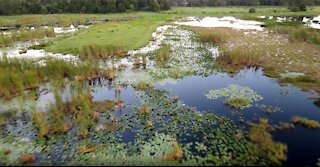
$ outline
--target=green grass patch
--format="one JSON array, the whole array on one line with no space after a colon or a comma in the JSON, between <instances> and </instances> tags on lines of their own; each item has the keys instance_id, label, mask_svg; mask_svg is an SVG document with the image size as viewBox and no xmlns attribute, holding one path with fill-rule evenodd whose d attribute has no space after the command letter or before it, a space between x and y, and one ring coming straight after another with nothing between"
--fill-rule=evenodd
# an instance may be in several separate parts
<instances>
[{"instance_id":1,"label":"green grass patch","mask_svg":"<svg viewBox=\"0 0 320 167\"><path fill-rule=\"evenodd\" d=\"M299 76L295 77L289 77L281 78L280 80L281 82L294 83L316 83L316 80L315 80L308 76Z\"/></svg>"},{"instance_id":2,"label":"green grass patch","mask_svg":"<svg viewBox=\"0 0 320 167\"><path fill-rule=\"evenodd\" d=\"M306 42L314 44L320 45L320 31L316 29L308 28L298 28L300 29L295 29L289 32L289 40L292 42Z\"/></svg>"},{"instance_id":3,"label":"green grass patch","mask_svg":"<svg viewBox=\"0 0 320 167\"><path fill-rule=\"evenodd\" d=\"M56 40L53 45L46 47L46 50L51 52L68 53L79 54L80 50L86 47L94 46L98 46L104 49L113 47L117 49L120 48L125 51L133 49L137 49L146 45L152 36L151 34L155 31L157 27L167 22L168 20L174 17L171 15L162 14L144 13L140 13L142 18L132 21L112 22L96 25L89 29L82 30L73 36L69 37L62 37Z\"/></svg>"}]
</instances>

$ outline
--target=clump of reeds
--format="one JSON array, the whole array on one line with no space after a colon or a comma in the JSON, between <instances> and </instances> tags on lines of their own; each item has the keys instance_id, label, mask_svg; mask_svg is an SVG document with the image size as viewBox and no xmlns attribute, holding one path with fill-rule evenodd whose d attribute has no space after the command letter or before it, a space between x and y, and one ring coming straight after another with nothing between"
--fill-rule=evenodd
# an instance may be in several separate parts
<instances>
[{"instance_id":1,"label":"clump of reeds","mask_svg":"<svg viewBox=\"0 0 320 167\"><path fill-rule=\"evenodd\" d=\"M272 135L267 131L270 127L269 123L268 125L268 120L264 119L261 119L259 124L255 125L251 125L251 127L249 131L249 140L261 149L262 152L259 154L262 154L269 159L272 164L275 165L281 165L287 158L286 154L287 150L288 150L286 145L278 142L274 142L272 138Z\"/></svg>"},{"instance_id":2,"label":"clump of reeds","mask_svg":"<svg viewBox=\"0 0 320 167\"><path fill-rule=\"evenodd\" d=\"M104 77L112 80L116 77L115 70L110 68L108 69L101 69L97 61L75 63L62 60L48 58L46 61L46 65L44 66L39 65L38 63L31 60L15 59L9 59L5 58L0 61L0 96L4 97L8 99L18 95L24 95L24 90L27 89L36 88L41 82L48 81L53 81L62 80L66 78L72 80L76 80L80 81L93 79L95 78Z\"/></svg>"},{"instance_id":3,"label":"clump of reeds","mask_svg":"<svg viewBox=\"0 0 320 167\"><path fill-rule=\"evenodd\" d=\"M232 30L228 29L212 28L202 28L196 27L191 29L196 32L198 35L201 42L208 43L215 45L217 45L225 43L229 37L228 33L229 34Z\"/></svg>"},{"instance_id":4,"label":"clump of reeds","mask_svg":"<svg viewBox=\"0 0 320 167\"><path fill-rule=\"evenodd\" d=\"M105 59L117 56L122 56L120 55L124 52L123 51L122 47L114 46L107 46L103 47L98 45L91 45L83 47L82 47L79 52L80 52L80 59L85 60L90 60Z\"/></svg>"},{"instance_id":5,"label":"clump of reeds","mask_svg":"<svg viewBox=\"0 0 320 167\"><path fill-rule=\"evenodd\" d=\"M142 81L136 84L132 85L132 87L138 90L145 90L149 88L152 88L154 86L144 81Z\"/></svg>"},{"instance_id":6,"label":"clump of reeds","mask_svg":"<svg viewBox=\"0 0 320 167\"><path fill-rule=\"evenodd\" d=\"M170 50L171 50L170 45L165 44L161 44L163 45L159 48L161 49L156 50L155 53L156 62L159 64L163 64L167 62L168 61L170 57L169 58Z\"/></svg>"},{"instance_id":7,"label":"clump of reeds","mask_svg":"<svg viewBox=\"0 0 320 167\"><path fill-rule=\"evenodd\" d=\"M318 121L307 119L309 118L297 117L293 117L291 120L292 123L301 125L307 128L320 128L320 123Z\"/></svg>"},{"instance_id":8,"label":"clump of reeds","mask_svg":"<svg viewBox=\"0 0 320 167\"><path fill-rule=\"evenodd\" d=\"M256 67L261 65L262 63L262 61L259 56L253 54L248 52L246 49L241 48L237 48L224 52L224 54L222 55L217 57L217 59L216 59L219 65L228 69L230 70L228 71L234 72L246 67Z\"/></svg>"},{"instance_id":9,"label":"clump of reeds","mask_svg":"<svg viewBox=\"0 0 320 167\"><path fill-rule=\"evenodd\" d=\"M150 111L151 110L150 107L144 104L144 105L141 106L140 111L142 114L148 114Z\"/></svg>"},{"instance_id":10,"label":"clump of reeds","mask_svg":"<svg viewBox=\"0 0 320 167\"><path fill-rule=\"evenodd\" d=\"M250 100L248 98L244 98L241 97L237 98L232 98L228 99L224 102L225 104L235 108L243 108L247 107L250 103Z\"/></svg>"}]
</instances>

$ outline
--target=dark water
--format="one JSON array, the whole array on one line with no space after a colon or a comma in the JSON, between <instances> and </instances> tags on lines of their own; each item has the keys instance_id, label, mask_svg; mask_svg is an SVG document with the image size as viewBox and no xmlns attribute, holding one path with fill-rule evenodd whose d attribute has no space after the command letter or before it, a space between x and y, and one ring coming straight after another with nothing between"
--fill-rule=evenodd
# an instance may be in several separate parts
<instances>
[{"instance_id":1,"label":"dark water","mask_svg":"<svg viewBox=\"0 0 320 167\"><path fill-rule=\"evenodd\" d=\"M175 84L170 83L162 84L156 84L154 89L164 89L169 91L172 96L179 96L185 105L196 108L201 111L214 111L216 114L228 117L237 123L241 127L248 128L238 120L240 114L245 121L249 121L256 120L260 118L264 118L268 119L270 124L276 124L280 122L289 122L293 116L300 116L315 120L320 121L320 109L317 102L307 98L317 96L308 92L304 92L293 86L280 86L274 79L263 76L262 70L252 68L240 71L237 75L232 75L225 73L218 73L208 77L192 76L177 80ZM277 131L272 133L274 141L286 143L288 147L288 160L284 165L315 165L320 157L320 130L311 129L307 129L300 126L296 125L294 129ZM253 104L253 107L247 109L237 110L231 108L223 104L225 98L221 98L214 100L209 99L204 95L213 89L219 89L227 87L230 83L249 87L265 98ZM99 101L109 99L115 99L116 97L114 90L107 86L108 82L97 83L93 92L94 100ZM116 118L131 112L130 105L140 103L134 96L134 89L129 87L122 90L121 95L127 106L123 111L117 113ZM274 107L279 107L282 111L273 113L266 113L255 105L257 104L270 105ZM125 137L131 138L133 134L128 133Z\"/></svg>"}]
</instances>

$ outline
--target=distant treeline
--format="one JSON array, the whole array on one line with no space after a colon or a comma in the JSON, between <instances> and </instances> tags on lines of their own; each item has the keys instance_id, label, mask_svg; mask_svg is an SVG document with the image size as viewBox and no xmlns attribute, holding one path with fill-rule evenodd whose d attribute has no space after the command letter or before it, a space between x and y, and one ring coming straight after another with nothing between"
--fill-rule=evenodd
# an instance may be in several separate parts
<instances>
[{"instance_id":1,"label":"distant treeline","mask_svg":"<svg viewBox=\"0 0 320 167\"><path fill-rule=\"evenodd\" d=\"M306 5L320 5L320 0L170 0L170 6L187 6L191 7L202 6L249 6L264 5L283 6L289 5L292 4L302 3Z\"/></svg>"},{"instance_id":2,"label":"distant treeline","mask_svg":"<svg viewBox=\"0 0 320 167\"><path fill-rule=\"evenodd\" d=\"M132 11L157 11L166 10L170 9L169 0L0 0L0 15L28 14L36 14L59 13L116 13Z\"/></svg>"},{"instance_id":3,"label":"distant treeline","mask_svg":"<svg viewBox=\"0 0 320 167\"><path fill-rule=\"evenodd\" d=\"M267 5L282 5L297 6L303 10L307 5L320 5L320 0L0 0L0 15L28 14L37 14L60 13L116 13L132 11L156 11L168 10L172 6L191 6L189 7L198 6L244 6Z\"/></svg>"}]
</instances>

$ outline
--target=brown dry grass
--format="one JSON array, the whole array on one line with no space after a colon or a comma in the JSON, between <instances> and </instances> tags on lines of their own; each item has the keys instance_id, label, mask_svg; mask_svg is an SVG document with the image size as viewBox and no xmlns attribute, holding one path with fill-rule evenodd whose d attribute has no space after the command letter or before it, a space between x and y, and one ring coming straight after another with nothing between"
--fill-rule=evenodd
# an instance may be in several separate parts
<instances>
[{"instance_id":1,"label":"brown dry grass","mask_svg":"<svg viewBox=\"0 0 320 167\"><path fill-rule=\"evenodd\" d=\"M225 69L231 72L235 72L243 68L250 66L260 66L268 68L265 71L266 75L274 77L278 77L277 73L282 73L287 71L304 73L316 81L315 83L293 83L306 90L314 90L320 93L320 47L317 45L304 42L290 42L288 34L280 34L267 31L259 32L239 30L235 30L227 28L195 28L194 30L200 35L202 30L206 35L211 31L215 33L219 32L227 35L226 41L219 43L220 49L226 53L222 57L217 59L220 65Z\"/></svg>"}]
</instances>

